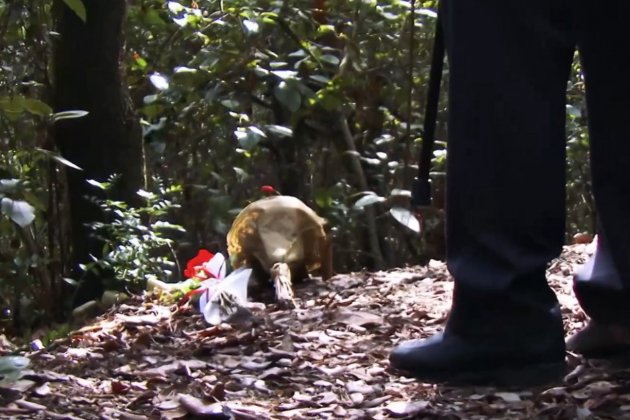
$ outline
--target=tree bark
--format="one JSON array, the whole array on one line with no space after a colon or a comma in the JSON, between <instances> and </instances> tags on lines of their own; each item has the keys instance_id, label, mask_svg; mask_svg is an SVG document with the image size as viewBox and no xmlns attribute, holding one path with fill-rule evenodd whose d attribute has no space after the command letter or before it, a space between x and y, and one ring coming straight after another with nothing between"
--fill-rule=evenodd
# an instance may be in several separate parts
<instances>
[{"instance_id":1,"label":"tree bark","mask_svg":"<svg viewBox=\"0 0 630 420\"><path fill-rule=\"evenodd\" d=\"M68 169L67 174L69 194L73 252L73 265L78 275L78 265L90 262L90 255L100 257L103 244L90 236L85 224L103 220L103 213L85 197L98 196L99 192L87 183L88 178L103 181L115 173L121 176L113 191L113 199L126 201L132 205L139 203L136 192L143 184L143 159L141 130L124 81L124 72L121 66L124 42L124 26L127 5L125 0L83 0L88 15L85 23L60 0L55 0L56 29L60 36L55 45L53 61L54 89L53 103L55 112L71 110L84 110L90 113L85 117L60 121L55 124L54 133L57 146L64 157L80 167L83 171ZM103 291L101 275L92 273L85 275L74 300L75 305L100 297Z\"/></svg>"}]
</instances>

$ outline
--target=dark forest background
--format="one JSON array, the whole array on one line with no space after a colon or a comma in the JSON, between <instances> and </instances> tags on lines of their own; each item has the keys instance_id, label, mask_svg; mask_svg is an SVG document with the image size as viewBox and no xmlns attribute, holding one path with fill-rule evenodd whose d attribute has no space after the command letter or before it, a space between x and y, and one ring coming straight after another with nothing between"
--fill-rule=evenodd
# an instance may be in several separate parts
<instances>
[{"instance_id":1,"label":"dark forest background","mask_svg":"<svg viewBox=\"0 0 630 420\"><path fill-rule=\"evenodd\" d=\"M328 220L334 246L336 272L384 269L443 257L443 195L447 132L445 115L447 79L443 84L433 171L434 205L424 213L423 233L419 235L405 205L417 165L435 22L435 1L261 0L184 1L132 0L0 0L0 307L5 307L1 327L22 334L40 325L65 319L71 307L99 297L106 288L141 288L147 279L180 280L182 264L202 247L225 253L225 236L233 218L244 205L260 196L259 188L269 183L285 194L298 196ZM594 214L588 170L588 142L580 67L577 58L568 88L567 123L567 243L577 233L593 231Z\"/></svg>"}]
</instances>

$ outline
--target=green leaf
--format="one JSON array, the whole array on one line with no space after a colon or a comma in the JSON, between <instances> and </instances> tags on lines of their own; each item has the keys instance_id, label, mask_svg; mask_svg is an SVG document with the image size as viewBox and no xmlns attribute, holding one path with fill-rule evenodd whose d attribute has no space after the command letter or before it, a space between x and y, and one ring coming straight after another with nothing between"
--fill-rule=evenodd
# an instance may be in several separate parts
<instances>
[{"instance_id":1,"label":"green leaf","mask_svg":"<svg viewBox=\"0 0 630 420\"><path fill-rule=\"evenodd\" d=\"M137 69L142 70L146 69L148 65L147 61L143 58L142 57L138 57L134 59L134 66L133 64L134 69Z\"/></svg>"},{"instance_id":2,"label":"green leaf","mask_svg":"<svg viewBox=\"0 0 630 420\"><path fill-rule=\"evenodd\" d=\"M51 107L47 104L39 100L35 99L26 98L24 101L24 107L29 113L40 116L44 117L49 115L53 112Z\"/></svg>"},{"instance_id":3,"label":"green leaf","mask_svg":"<svg viewBox=\"0 0 630 420\"><path fill-rule=\"evenodd\" d=\"M333 55L329 54L325 54L320 57L320 61L329 64L333 66L338 66L340 62L339 58Z\"/></svg>"},{"instance_id":4,"label":"green leaf","mask_svg":"<svg viewBox=\"0 0 630 420\"><path fill-rule=\"evenodd\" d=\"M32 191L28 190L24 190L22 193L25 199L34 206L37 210L42 211L46 211L47 207L46 206Z\"/></svg>"},{"instance_id":5,"label":"green leaf","mask_svg":"<svg viewBox=\"0 0 630 420\"><path fill-rule=\"evenodd\" d=\"M301 103L301 97L300 93L289 84L283 81L274 88L274 95L278 101L288 109L293 112L297 111L300 107Z\"/></svg>"},{"instance_id":6,"label":"green leaf","mask_svg":"<svg viewBox=\"0 0 630 420\"><path fill-rule=\"evenodd\" d=\"M329 86L317 92L315 96L309 99L309 103L312 105L318 105L328 110L335 110L339 107L344 103L344 99L337 89Z\"/></svg>"},{"instance_id":7,"label":"green leaf","mask_svg":"<svg viewBox=\"0 0 630 420\"><path fill-rule=\"evenodd\" d=\"M413 213L409 210L402 207L397 206L390 208L389 212L395 220L396 220L404 226L417 233L420 233L421 231L420 223Z\"/></svg>"},{"instance_id":8,"label":"green leaf","mask_svg":"<svg viewBox=\"0 0 630 420\"><path fill-rule=\"evenodd\" d=\"M326 76L317 74L309 76L309 80L310 79L317 82L322 84L325 85L330 82L330 78Z\"/></svg>"},{"instance_id":9,"label":"green leaf","mask_svg":"<svg viewBox=\"0 0 630 420\"><path fill-rule=\"evenodd\" d=\"M9 217L14 223L23 228L31 224L35 217L35 208L25 201L19 200L14 200L5 197L0 200L0 208L3 214Z\"/></svg>"},{"instance_id":10,"label":"green leaf","mask_svg":"<svg viewBox=\"0 0 630 420\"><path fill-rule=\"evenodd\" d=\"M68 119L80 118L85 116L89 114L87 111L81 110L70 110L68 111L64 111L56 113L51 115L51 121L54 123L61 120Z\"/></svg>"},{"instance_id":11,"label":"green leaf","mask_svg":"<svg viewBox=\"0 0 630 420\"><path fill-rule=\"evenodd\" d=\"M156 10L151 9L146 12L144 16L144 19L147 24L156 26L163 27L167 24L166 23L161 17L158 11Z\"/></svg>"},{"instance_id":12,"label":"green leaf","mask_svg":"<svg viewBox=\"0 0 630 420\"><path fill-rule=\"evenodd\" d=\"M0 110L5 113L11 115L19 115L24 111L25 107L25 98L20 95L15 96L4 96L0 97Z\"/></svg>"},{"instance_id":13,"label":"green leaf","mask_svg":"<svg viewBox=\"0 0 630 420\"><path fill-rule=\"evenodd\" d=\"M332 25L327 25L323 24L325 25L320 25L317 30L318 33L322 34L331 33L335 33L335 27Z\"/></svg>"},{"instance_id":14,"label":"green leaf","mask_svg":"<svg viewBox=\"0 0 630 420\"><path fill-rule=\"evenodd\" d=\"M334 204L334 200L329 190L320 188L315 191L315 201L318 207L323 209L330 208Z\"/></svg>"},{"instance_id":15,"label":"green leaf","mask_svg":"<svg viewBox=\"0 0 630 420\"><path fill-rule=\"evenodd\" d=\"M83 0L63 0L66 5L84 22L86 22L87 16L85 6L82 1Z\"/></svg>"}]
</instances>

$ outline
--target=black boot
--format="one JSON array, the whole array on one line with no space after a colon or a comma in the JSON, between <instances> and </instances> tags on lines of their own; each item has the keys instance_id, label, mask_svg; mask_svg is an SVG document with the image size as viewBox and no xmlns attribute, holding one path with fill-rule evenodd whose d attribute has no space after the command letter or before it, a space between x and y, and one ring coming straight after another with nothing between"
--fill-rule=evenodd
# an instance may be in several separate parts
<instances>
[{"instance_id":1,"label":"black boot","mask_svg":"<svg viewBox=\"0 0 630 420\"><path fill-rule=\"evenodd\" d=\"M630 356L630 297L628 279L620 272L627 272L628 268L625 255L627 247L626 243L620 243L618 236L612 236L617 240L623 255L614 254L607 234L600 229L597 239L595 254L574 276L574 291L583 309L591 318L587 326L567 339L567 349L574 352L590 358L613 358Z\"/></svg>"},{"instance_id":2,"label":"black boot","mask_svg":"<svg viewBox=\"0 0 630 420\"><path fill-rule=\"evenodd\" d=\"M584 328L567 339L567 348L568 350L582 355L589 358L610 358L620 356L630 356L630 326L623 325L602 324L592 320Z\"/></svg>"},{"instance_id":3,"label":"black boot","mask_svg":"<svg viewBox=\"0 0 630 420\"><path fill-rule=\"evenodd\" d=\"M444 331L427 339L404 342L393 349L390 358L391 366L409 373L421 380L428 382L444 382L455 385L535 386L560 380L566 369L564 335L560 310L557 305L545 314L525 311L511 312L500 302L483 304L479 301L460 302L455 292L454 308Z\"/></svg>"},{"instance_id":4,"label":"black boot","mask_svg":"<svg viewBox=\"0 0 630 420\"><path fill-rule=\"evenodd\" d=\"M574 292L581 306L589 317L597 321L597 325L615 325L630 326L630 275L624 273L630 273L630 268L627 263L628 258L626 254L628 247L626 243L620 243L619 238L613 236L617 241L617 253L612 253L615 249L610 242L609 235L600 230L597 237L597 244L595 252L591 259L578 270L574 277ZM624 251L622 255L618 255L620 250Z\"/></svg>"},{"instance_id":5,"label":"black boot","mask_svg":"<svg viewBox=\"0 0 630 420\"><path fill-rule=\"evenodd\" d=\"M454 385L537 386L559 381L566 371L563 348L556 343L540 343L540 348L535 351L512 348L508 346L498 346L485 342L469 341L447 332L437 334L427 339L404 342L395 348L390 355L391 366L408 372L422 381L436 383L446 383ZM545 349L544 344L550 345Z\"/></svg>"}]
</instances>

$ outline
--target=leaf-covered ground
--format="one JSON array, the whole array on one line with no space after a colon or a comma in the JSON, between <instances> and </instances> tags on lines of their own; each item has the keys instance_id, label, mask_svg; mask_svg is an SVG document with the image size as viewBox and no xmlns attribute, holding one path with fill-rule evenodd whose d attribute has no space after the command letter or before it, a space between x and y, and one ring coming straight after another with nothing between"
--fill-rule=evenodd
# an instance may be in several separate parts
<instances>
[{"instance_id":1,"label":"leaf-covered ground","mask_svg":"<svg viewBox=\"0 0 630 420\"><path fill-rule=\"evenodd\" d=\"M276 418L444 418L452 419L525 418L581 419L586 418L630 418L630 371L603 361L586 361L569 353L570 374L557 386L534 389L456 388L420 383L388 370L387 353L399 340L428 336L440 328L447 314L452 284L443 263L433 262L428 266L393 270L385 272L339 275L326 284L314 280L298 289L302 309L281 311L272 304L254 311L255 318L243 317L236 326L208 327L193 309L177 310L176 306L164 306L149 298L130 301L43 350L26 354L33 361L24 379L0 388L0 418L100 419L217 418L257 419ZM588 257L589 245L570 246L549 268L549 278L562 303L567 330L571 332L584 325L585 319L571 292L571 272Z\"/></svg>"}]
</instances>

